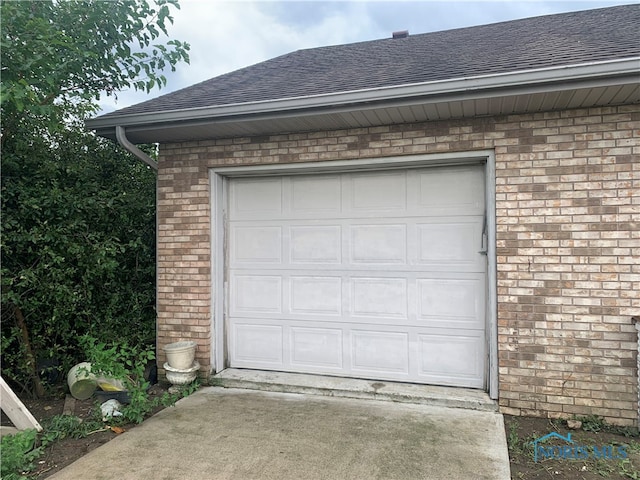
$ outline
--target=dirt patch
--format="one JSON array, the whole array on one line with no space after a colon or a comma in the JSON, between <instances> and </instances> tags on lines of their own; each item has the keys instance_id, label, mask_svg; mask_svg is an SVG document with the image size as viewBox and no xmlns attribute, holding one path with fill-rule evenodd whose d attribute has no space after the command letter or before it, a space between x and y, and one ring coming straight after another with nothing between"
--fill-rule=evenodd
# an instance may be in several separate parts
<instances>
[{"instance_id":1,"label":"dirt patch","mask_svg":"<svg viewBox=\"0 0 640 480\"><path fill-rule=\"evenodd\" d=\"M586 480L601 480L605 478L612 480L625 479L640 479L640 440L637 429L627 428L617 428L606 425L596 418L587 419L581 429L569 429L564 421L552 421L547 419L505 416L505 428L509 450L512 479L527 480L547 479ZM536 444L533 442L555 431L559 436L553 436ZM536 445L538 449L537 459L535 450ZM570 441L564 440L570 437Z\"/></svg>"}]
</instances>

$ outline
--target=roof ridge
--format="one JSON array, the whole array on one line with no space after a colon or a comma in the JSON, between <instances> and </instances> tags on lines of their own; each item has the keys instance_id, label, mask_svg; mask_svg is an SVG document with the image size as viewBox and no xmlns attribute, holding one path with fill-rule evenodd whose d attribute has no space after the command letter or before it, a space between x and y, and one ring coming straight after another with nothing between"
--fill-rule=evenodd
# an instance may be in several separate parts
<instances>
[{"instance_id":1,"label":"roof ridge","mask_svg":"<svg viewBox=\"0 0 640 480\"><path fill-rule=\"evenodd\" d=\"M414 39L417 37L439 34L445 32L452 33L484 27L491 27L520 22L526 22L540 19L578 14L590 13L600 11L609 11L620 8L640 7L640 3L624 4L607 7L603 7L591 9L575 10L564 12L551 13L513 19L481 24L471 25L464 27L460 27L410 34L406 37L395 39L391 37L379 38L342 44L324 45L316 47L301 48L272 58L274 59L294 53L328 48L343 47L378 42L396 42L400 40Z\"/></svg>"}]
</instances>

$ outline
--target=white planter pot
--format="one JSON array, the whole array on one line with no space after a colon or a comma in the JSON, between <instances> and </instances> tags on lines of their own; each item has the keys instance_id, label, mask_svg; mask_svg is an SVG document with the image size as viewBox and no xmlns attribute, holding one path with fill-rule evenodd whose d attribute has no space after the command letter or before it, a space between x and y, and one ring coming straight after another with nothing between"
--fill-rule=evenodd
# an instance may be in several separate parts
<instances>
[{"instance_id":1,"label":"white planter pot","mask_svg":"<svg viewBox=\"0 0 640 480\"><path fill-rule=\"evenodd\" d=\"M195 341L180 341L182 342L177 342L166 345L163 349L166 355L167 362L172 368L182 370L192 368L195 358L195 353L197 345Z\"/></svg>"},{"instance_id":2,"label":"white planter pot","mask_svg":"<svg viewBox=\"0 0 640 480\"><path fill-rule=\"evenodd\" d=\"M167 363L164 364L164 367L167 380L174 385L186 385L192 383L197 377L198 372L200 365L196 360L193 365L187 369L183 369L179 370L172 367Z\"/></svg>"}]
</instances>

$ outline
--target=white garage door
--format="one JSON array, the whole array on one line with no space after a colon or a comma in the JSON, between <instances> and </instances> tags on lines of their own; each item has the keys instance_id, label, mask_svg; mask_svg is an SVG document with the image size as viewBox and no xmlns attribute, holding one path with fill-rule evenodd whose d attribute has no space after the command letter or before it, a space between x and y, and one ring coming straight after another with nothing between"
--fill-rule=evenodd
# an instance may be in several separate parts
<instances>
[{"instance_id":1,"label":"white garage door","mask_svg":"<svg viewBox=\"0 0 640 480\"><path fill-rule=\"evenodd\" d=\"M230 366L235 367L324 374L363 378L483 388L485 371L485 307L486 257L481 254L484 217L484 171L481 165L316 175L299 175L230 180L228 216L228 304L227 331Z\"/></svg>"}]
</instances>

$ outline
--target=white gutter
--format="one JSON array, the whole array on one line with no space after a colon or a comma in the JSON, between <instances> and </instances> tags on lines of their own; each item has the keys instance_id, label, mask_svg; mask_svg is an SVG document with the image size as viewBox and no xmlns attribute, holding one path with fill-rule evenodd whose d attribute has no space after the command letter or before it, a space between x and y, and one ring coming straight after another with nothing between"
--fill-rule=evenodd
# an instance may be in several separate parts
<instances>
[{"instance_id":1,"label":"white gutter","mask_svg":"<svg viewBox=\"0 0 640 480\"><path fill-rule=\"evenodd\" d=\"M136 146L128 140L126 136L126 132L124 127L117 125L119 126L115 126L116 139L120 145L145 163L146 164L156 171L158 170L158 166L156 162L149 156L142 151Z\"/></svg>"},{"instance_id":2,"label":"white gutter","mask_svg":"<svg viewBox=\"0 0 640 480\"><path fill-rule=\"evenodd\" d=\"M635 76L637 82L640 71L640 57L565 66L548 67L539 69L435 81L412 84L290 98L214 106L180 109L157 112L115 115L87 120L86 125L91 129L112 128L117 125L125 126L148 125L181 121L210 119L218 117L243 116L304 109L330 107L341 105L400 100L406 100L417 97L435 96L460 92L469 92L531 86L559 82L585 81L618 76Z\"/></svg>"}]
</instances>

